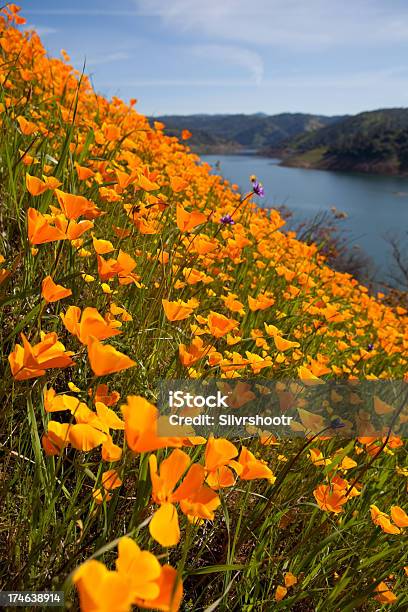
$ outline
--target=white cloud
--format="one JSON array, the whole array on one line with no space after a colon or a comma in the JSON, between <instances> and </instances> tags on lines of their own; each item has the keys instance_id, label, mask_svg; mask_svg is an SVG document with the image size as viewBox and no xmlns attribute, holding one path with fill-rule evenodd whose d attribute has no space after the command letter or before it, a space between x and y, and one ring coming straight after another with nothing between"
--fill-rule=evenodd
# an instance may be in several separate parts
<instances>
[{"instance_id":1,"label":"white cloud","mask_svg":"<svg viewBox=\"0 0 408 612\"><path fill-rule=\"evenodd\" d=\"M134 0L137 7L142 13L160 17L165 24L186 31L192 31L207 35L217 40L234 41L254 45L268 45L290 49L318 49L336 45L341 46L355 45L364 47L371 44L394 43L400 41L408 42L408 5L380 0L355 0L349 3L342 0L249 0L208 0L204 3L196 0Z\"/></svg>"},{"instance_id":2,"label":"white cloud","mask_svg":"<svg viewBox=\"0 0 408 612\"><path fill-rule=\"evenodd\" d=\"M76 8L63 7L65 8L34 9L28 9L23 11L24 15L35 15L58 16L78 16L76 17L87 16L95 17L102 16L118 17L129 16L139 16L141 15L140 11L136 10L105 9Z\"/></svg>"},{"instance_id":3,"label":"white cloud","mask_svg":"<svg viewBox=\"0 0 408 612\"><path fill-rule=\"evenodd\" d=\"M192 47L191 51L195 55L201 58L222 64L232 64L244 68L249 74L256 85L261 84L264 72L264 65L261 56L257 53L249 49L231 45L220 45L212 44L210 45L199 45Z\"/></svg>"},{"instance_id":4,"label":"white cloud","mask_svg":"<svg viewBox=\"0 0 408 612\"><path fill-rule=\"evenodd\" d=\"M335 89L363 89L372 87L377 89L380 82L382 88L390 86L404 88L408 88L408 67L401 66L390 69L372 70L343 73L316 75L312 73L308 74L300 74L285 76L266 80L262 83L267 86L282 87L286 88L313 89L319 88L328 90Z\"/></svg>"},{"instance_id":5,"label":"white cloud","mask_svg":"<svg viewBox=\"0 0 408 612\"><path fill-rule=\"evenodd\" d=\"M44 26L39 26L32 24L26 24L24 28L27 31L35 30L36 33L41 37L48 36L46 35L54 34L58 32L58 30L52 27Z\"/></svg>"},{"instance_id":6,"label":"white cloud","mask_svg":"<svg viewBox=\"0 0 408 612\"><path fill-rule=\"evenodd\" d=\"M92 58L92 57L86 60L86 65L89 66L102 65L108 63L120 61L127 60L129 57L128 53L118 51L113 53L97 56Z\"/></svg>"},{"instance_id":7,"label":"white cloud","mask_svg":"<svg viewBox=\"0 0 408 612\"><path fill-rule=\"evenodd\" d=\"M106 82L98 82L99 87L161 87L168 88L170 87L203 88L216 87L214 88L231 87L250 87L253 85L247 80L209 79L175 79L144 79L117 81L113 80Z\"/></svg>"},{"instance_id":8,"label":"white cloud","mask_svg":"<svg viewBox=\"0 0 408 612\"><path fill-rule=\"evenodd\" d=\"M392 69L359 71L352 74L348 73L325 74L317 75L312 73L308 74L302 73L263 79L260 84L265 91L281 91L297 89L302 91L353 90L365 90L371 88L378 91L378 83L381 82L383 88L397 90L404 96L408 95L408 68L400 66ZM248 80L220 79L158 79L132 79L120 81L101 82L100 86L125 87L202 87L206 88L211 87L219 88L224 87L241 87L251 88L254 84Z\"/></svg>"},{"instance_id":9,"label":"white cloud","mask_svg":"<svg viewBox=\"0 0 408 612\"><path fill-rule=\"evenodd\" d=\"M85 71L95 66L103 65L115 62L121 61L125 61L129 59L129 55L124 52L119 51L108 54L97 53L88 57L86 55L82 56L76 55L71 55L71 60L74 65L78 67L78 64L81 69L85 63Z\"/></svg>"}]
</instances>

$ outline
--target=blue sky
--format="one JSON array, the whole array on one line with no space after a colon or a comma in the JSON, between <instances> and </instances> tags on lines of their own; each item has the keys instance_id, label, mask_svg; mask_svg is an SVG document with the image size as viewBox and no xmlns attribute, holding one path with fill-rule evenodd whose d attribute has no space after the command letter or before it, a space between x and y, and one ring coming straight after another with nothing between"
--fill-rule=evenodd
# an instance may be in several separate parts
<instances>
[{"instance_id":1,"label":"blue sky","mask_svg":"<svg viewBox=\"0 0 408 612\"><path fill-rule=\"evenodd\" d=\"M408 106L408 0L110 0L21 0L20 4L29 25L36 28L50 54L57 56L62 48L66 49L76 67L81 68L84 62L98 92L127 99L137 97L139 111L149 115L199 113L306 112L326 114L354 113L383 107Z\"/></svg>"}]
</instances>

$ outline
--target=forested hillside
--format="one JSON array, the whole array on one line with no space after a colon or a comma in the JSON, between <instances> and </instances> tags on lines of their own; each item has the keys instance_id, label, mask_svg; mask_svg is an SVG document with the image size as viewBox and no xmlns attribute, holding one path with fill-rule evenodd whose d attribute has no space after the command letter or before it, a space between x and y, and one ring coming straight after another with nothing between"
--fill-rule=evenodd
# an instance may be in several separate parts
<instances>
[{"instance_id":1,"label":"forested hillside","mask_svg":"<svg viewBox=\"0 0 408 612\"><path fill-rule=\"evenodd\" d=\"M401 174L408 172L408 109L398 108L367 112L351 117L347 117L336 123L317 130L311 133L301 135L284 143L281 153L285 159L285 163L289 165L339 170L351 170L376 173Z\"/></svg>"},{"instance_id":2,"label":"forested hillside","mask_svg":"<svg viewBox=\"0 0 408 612\"><path fill-rule=\"evenodd\" d=\"M248 149L257 150L267 147L279 147L283 142L298 136L335 123L340 118L298 113L284 113L270 116L262 113L248 115L243 114L229 115L191 115L179 116L169 115L151 119L163 122L169 135L180 136L183 129L187 129L192 132L191 147L198 152L228 152Z\"/></svg>"}]
</instances>

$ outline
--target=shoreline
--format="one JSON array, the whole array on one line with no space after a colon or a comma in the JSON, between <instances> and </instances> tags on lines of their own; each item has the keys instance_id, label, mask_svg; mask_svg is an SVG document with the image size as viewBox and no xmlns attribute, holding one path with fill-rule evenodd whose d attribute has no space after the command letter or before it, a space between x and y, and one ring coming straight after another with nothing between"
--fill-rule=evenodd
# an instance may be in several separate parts
<instances>
[{"instance_id":1,"label":"shoreline","mask_svg":"<svg viewBox=\"0 0 408 612\"><path fill-rule=\"evenodd\" d=\"M278 165L283 167L304 169L305 170L316 170L340 173L355 174L366 176L391 177L400 178L408 178L408 172L403 173L396 171L386 171L376 170L372 168L364 170L361 166L357 168L337 167L329 167L323 164L313 164L301 161L297 161L283 155L281 150L268 154L261 150L244 149L240 150L235 149L199 151L191 148L192 152L200 156L238 156L247 155L279 160ZM404 193L399 195L408 195Z\"/></svg>"}]
</instances>

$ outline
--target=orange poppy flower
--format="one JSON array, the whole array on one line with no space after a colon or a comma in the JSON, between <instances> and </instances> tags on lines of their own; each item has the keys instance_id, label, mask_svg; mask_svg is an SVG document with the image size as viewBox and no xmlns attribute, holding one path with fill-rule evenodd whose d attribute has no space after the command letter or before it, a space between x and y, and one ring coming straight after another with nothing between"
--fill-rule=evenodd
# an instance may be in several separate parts
<instances>
[{"instance_id":1,"label":"orange poppy flower","mask_svg":"<svg viewBox=\"0 0 408 612\"><path fill-rule=\"evenodd\" d=\"M118 259L113 259L105 260L101 255L97 254L98 272L100 279L104 281L112 278L117 275L120 284L128 284L139 281L141 278L132 272L136 265L136 261L131 256L125 252L121 250L119 251Z\"/></svg>"},{"instance_id":2,"label":"orange poppy flower","mask_svg":"<svg viewBox=\"0 0 408 612\"><path fill-rule=\"evenodd\" d=\"M89 336L87 340L88 356L92 370L96 376L102 376L122 371L136 365L136 362L117 350L112 345L103 345L98 339L93 336Z\"/></svg>"},{"instance_id":3,"label":"orange poppy flower","mask_svg":"<svg viewBox=\"0 0 408 612\"><path fill-rule=\"evenodd\" d=\"M312 448L309 452L311 462L316 466L325 466L331 463L331 459L325 459L323 455L322 451L316 448Z\"/></svg>"},{"instance_id":4,"label":"orange poppy flower","mask_svg":"<svg viewBox=\"0 0 408 612\"><path fill-rule=\"evenodd\" d=\"M298 583L298 579L294 574L290 572L286 572L284 575L285 586L288 587L290 587L295 585Z\"/></svg>"},{"instance_id":5,"label":"orange poppy flower","mask_svg":"<svg viewBox=\"0 0 408 612\"><path fill-rule=\"evenodd\" d=\"M223 301L226 307L232 312L236 312L240 314L245 314L244 305L243 303L236 299L237 295L233 293L230 293L226 296L220 296Z\"/></svg>"},{"instance_id":6,"label":"orange poppy flower","mask_svg":"<svg viewBox=\"0 0 408 612\"><path fill-rule=\"evenodd\" d=\"M26 184L27 190L31 195L36 196L40 195L49 189L48 184L43 181L37 177L29 175L27 172L26 177Z\"/></svg>"},{"instance_id":7,"label":"orange poppy flower","mask_svg":"<svg viewBox=\"0 0 408 612\"><path fill-rule=\"evenodd\" d=\"M11 273L9 270L5 269L0 269L0 285L9 277Z\"/></svg>"},{"instance_id":8,"label":"orange poppy flower","mask_svg":"<svg viewBox=\"0 0 408 612\"><path fill-rule=\"evenodd\" d=\"M379 510L376 505L372 504L370 507L370 513L374 524L381 527L384 532L390 534L400 534L400 529L396 526L391 523L389 516L385 513Z\"/></svg>"},{"instance_id":9,"label":"orange poppy flower","mask_svg":"<svg viewBox=\"0 0 408 612\"><path fill-rule=\"evenodd\" d=\"M304 384L309 385L320 384L324 384L324 381L319 378L312 373L309 369L304 366L300 366L298 369L298 374L300 379Z\"/></svg>"},{"instance_id":10,"label":"orange poppy flower","mask_svg":"<svg viewBox=\"0 0 408 612\"><path fill-rule=\"evenodd\" d=\"M99 446L107 440L107 434L99 430L87 423L76 423L78 424L71 425L69 429L69 441L73 448L82 451L89 451Z\"/></svg>"},{"instance_id":11,"label":"orange poppy flower","mask_svg":"<svg viewBox=\"0 0 408 612\"><path fill-rule=\"evenodd\" d=\"M276 602L283 600L287 593L287 588L281 585L278 585L275 591L275 595L274 598Z\"/></svg>"},{"instance_id":12,"label":"orange poppy flower","mask_svg":"<svg viewBox=\"0 0 408 612\"><path fill-rule=\"evenodd\" d=\"M184 344L179 344L179 355L180 361L184 367L189 367L195 363L203 357L208 355L214 348L210 345L204 345L203 341L200 337L196 337L188 347Z\"/></svg>"},{"instance_id":13,"label":"orange poppy flower","mask_svg":"<svg viewBox=\"0 0 408 612\"><path fill-rule=\"evenodd\" d=\"M116 275L117 275L117 261L114 259L105 260L104 258L97 254L98 272L99 276L102 281L108 280Z\"/></svg>"},{"instance_id":14,"label":"orange poppy flower","mask_svg":"<svg viewBox=\"0 0 408 612\"><path fill-rule=\"evenodd\" d=\"M189 183L189 182L181 177L176 176L172 176L170 179L170 185L173 192L177 193L182 191L185 190Z\"/></svg>"},{"instance_id":15,"label":"orange poppy flower","mask_svg":"<svg viewBox=\"0 0 408 612\"><path fill-rule=\"evenodd\" d=\"M247 362L251 367L254 373L257 374L263 369L266 368L271 367L273 364L272 358L268 355L264 357L259 356L258 354L252 353L250 351L246 351Z\"/></svg>"},{"instance_id":16,"label":"orange poppy flower","mask_svg":"<svg viewBox=\"0 0 408 612\"><path fill-rule=\"evenodd\" d=\"M221 502L219 496L209 487L204 484L198 487L188 496L180 499L180 509L187 517L190 522L194 523L198 523L204 520L213 520L215 511L219 506ZM199 481L202 467L195 463L190 469L190 475L192 481L194 476Z\"/></svg>"},{"instance_id":17,"label":"orange poppy flower","mask_svg":"<svg viewBox=\"0 0 408 612\"><path fill-rule=\"evenodd\" d=\"M107 406L111 406L117 403L120 398L120 394L116 391L109 392L108 385L106 384L99 384L96 389L94 401L103 403Z\"/></svg>"},{"instance_id":18,"label":"orange poppy flower","mask_svg":"<svg viewBox=\"0 0 408 612\"><path fill-rule=\"evenodd\" d=\"M152 483L152 492L153 498L156 503L174 502L174 491L175 487L186 471L190 464L190 458L186 453L179 449L174 449L168 458L163 460L160 465L160 470L157 469L157 459L154 454L149 457L150 473Z\"/></svg>"},{"instance_id":19,"label":"orange poppy flower","mask_svg":"<svg viewBox=\"0 0 408 612\"><path fill-rule=\"evenodd\" d=\"M160 504L160 508L156 511L149 525L149 530L152 537L162 545L166 547L176 545L180 539L180 532L177 511L174 504L179 501L182 511L192 519L212 519L214 510L219 504L218 496L204 485L205 473L204 467L198 464L193 464L186 474L184 479L179 486L175 488L190 464L190 459L188 455L179 449L174 449L168 458L162 461L158 472L156 456L151 455L149 461L153 500Z\"/></svg>"},{"instance_id":20,"label":"orange poppy flower","mask_svg":"<svg viewBox=\"0 0 408 612\"><path fill-rule=\"evenodd\" d=\"M95 174L91 169L84 166L79 165L76 161L75 164L75 169L76 169L79 180L86 180L93 177Z\"/></svg>"},{"instance_id":21,"label":"orange poppy flower","mask_svg":"<svg viewBox=\"0 0 408 612\"><path fill-rule=\"evenodd\" d=\"M68 296L72 295L71 289L66 288L61 285L56 284L53 280L51 276L48 276L42 280L42 297L48 302L55 302Z\"/></svg>"},{"instance_id":22,"label":"orange poppy flower","mask_svg":"<svg viewBox=\"0 0 408 612\"><path fill-rule=\"evenodd\" d=\"M218 243L217 239L210 237L205 234L195 234L192 239L189 236L185 245L190 248L191 251L196 253L200 255L205 255L212 252L217 249Z\"/></svg>"},{"instance_id":23,"label":"orange poppy flower","mask_svg":"<svg viewBox=\"0 0 408 612\"><path fill-rule=\"evenodd\" d=\"M160 593L158 597L154 599L143 599L136 597L134 602L138 607L156 610L160 610L164 612L176 612L179 610L183 596L183 585L176 569L167 564L162 566L159 579L157 581L160 591Z\"/></svg>"},{"instance_id":24,"label":"orange poppy flower","mask_svg":"<svg viewBox=\"0 0 408 612\"><path fill-rule=\"evenodd\" d=\"M87 307L82 311L76 306L69 306L65 314L61 313L61 318L64 325L68 331L77 337L82 344L87 345L91 336L98 340L103 340L121 334L121 331L112 326L112 321L108 322L102 317L96 308L91 307Z\"/></svg>"},{"instance_id":25,"label":"orange poppy flower","mask_svg":"<svg viewBox=\"0 0 408 612\"><path fill-rule=\"evenodd\" d=\"M104 135L107 142L114 142L120 139L121 134L120 130L116 125L112 124L103 124L102 128L103 132Z\"/></svg>"},{"instance_id":26,"label":"orange poppy flower","mask_svg":"<svg viewBox=\"0 0 408 612\"><path fill-rule=\"evenodd\" d=\"M235 482L235 477L229 466L233 467L238 474L242 472L243 466L232 459L238 455L238 451L234 445L226 439L222 438L215 438L211 436L207 442L205 453L205 459L206 481L211 488L216 489L232 486Z\"/></svg>"},{"instance_id":27,"label":"orange poppy flower","mask_svg":"<svg viewBox=\"0 0 408 612\"><path fill-rule=\"evenodd\" d=\"M164 547L171 547L177 545L180 540L180 530L178 516L176 507L170 503L163 503L158 510L156 510L149 524L149 530L151 537Z\"/></svg>"},{"instance_id":28,"label":"orange poppy flower","mask_svg":"<svg viewBox=\"0 0 408 612\"><path fill-rule=\"evenodd\" d=\"M37 125L34 123L25 119L23 116L17 116L17 121L19 125L21 131L24 135L29 136L31 135L38 130Z\"/></svg>"},{"instance_id":29,"label":"orange poppy flower","mask_svg":"<svg viewBox=\"0 0 408 612\"><path fill-rule=\"evenodd\" d=\"M267 465L265 461L256 458L250 450L243 446L238 459L238 464L242 467L237 470L237 472L241 480L250 480L262 478L267 478L272 485L276 479L271 470Z\"/></svg>"},{"instance_id":30,"label":"orange poppy flower","mask_svg":"<svg viewBox=\"0 0 408 612\"><path fill-rule=\"evenodd\" d=\"M129 447L135 452L147 452L170 446L182 446L182 438L170 438L157 435L157 426L159 415L158 409L144 398L140 396L127 396L127 404L121 405L122 414L124 415L126 440Z\"/></svg>"},{"instance_id":31,"label":"orange poppy flower","mask_svg":"<svg viewBox=\"0 0 408 612\"><path fill-rule=\"evenodd\" d=\"M66 234L57 227L53 226L47 218L39 212L33 208L29 208L27 212L28 218L28 237L31 244L43 244L49 242L66 239Z\"/></svg>"},{"instance_id":32,"label":"orange poppy flower","mask_svg":"<svg viewBox=\"0 0 408 612\"><path fill-rule=\"evenodd\" d=\"M146 175L142 174L138 177L137 181L137 185L143 190L148 192L153 191L154 191L160 188L160 185L154 181L149 179Z\"/></svg>"},{"instance_id":33,"label":"orange poppy flower","mask_svg":"<svg viewBox=\"0 0 408 612\"><path fill-rule=\"evenodd\" d=\"M27 166L29 165L38 164L39 160L20 149L19 150L20 160L23 164Z\"/></svg>"},{"instance_id":34,"label":"orange poppy flower","mask_svg":"<svg viewBox=\"0 0 408 612\"><path fill-rule=\"evenodd\" d=\"M94 237L93 238L93 246L97 254L100 254L98 255L109 253L113 251L114 247L112 243L108 240L98 239Z\"/></svg>"},{"instance_id":35,"label":"orange poppy flower","mask_svg":"<svg viewBox=\"0 0 408 612\"><path fill-rule=\"evenodd\" d=\"M161 568L160 564L154 555L147 551L142 551L136 543L128 537L124 537L119 541L118 548L118 557L116 561L116 567L117 571L120 575L127 576L130 581L130 587L134 598L150 599L154 599L160 595L160 588L158 583L161 573Z\"/></svg>"},{"instance_id":36,"label":"orange poppy flower","mask_svg":"<svg viewBox=\"0 0 408 612\"><path fill-rule=\"evenodd\" d=\"M126 189L131 183L135 181L137 177L137 173L128 174L125 172L118 170L116 170L116 176L118 184L121 189Z\"/></svg>"},{"instance_id":37,"label":"orange poppy flower","mask_svg":"<svg viewBox=\"0 0 408 612\"><path fill-rule=\"evenodd\" d=\"M178 227L181 232L188 232L192 231L195 227L204 223L207 221L207 217L202 213L198 211L188 212L181 204L177 204L176 213L176 222Z\"/></svg>"},{"instance_id":38,"label":"orange poppy flower","mask_svg":"<svg viewBox=\"0 0 408 612\"><path fill-rule=\"evenodd\" d=\"M74 354L72 351L66 351L64 345L58 341L56 333L52 332L47 334L41 333L41 341L32 347L23 333L20 334L24 345L16 344L14 349L8 358L12 374L16 380L26 380L44 375L47 369L56 368L65 368L75 364L70 357Z\"/></svg>"},{"instance_id":39,"label":"orange poppy flower","mask_svg":"<svg viewBox=\"0 0 408 612\"><path fill-rule=\"evenodd\" d=\"M124 422L113 410L109 408L102 402L97 401L95 404L96 412L98 417L103 424L110 429L117 430L124 430L125 426Z\"/></svg>"},{"instance_id":40,"label":"orange poppy flower","mask_svg":"<svg viewBox=\"0 0 408 612\"><path fill-rule=\"evenodd\" d=\"M133 603L142 608L157 609L166 612L177 612L180 606L183 595L183 587L176 570L168 565L161 566L151 552L141 551L134 541L129 538L125 537L120 540L118 547L118 558L116 562L117 571L121 574L126 575L130 578L132 591L134 595Z\"/></svg>"},{"instance_id":41,"label":"orange poppy flower","mask_svg":"<svg viewBox=\"0 0 408 612\"><path fill-rule=\"evenodd\" d=\"M114 189L109 188L105 187L100 187L98 190L100 198L110 203L118 202L122 200L122 196Z\"/></svg>"},{"instance_id":42,"label":"orange poppy flower","mask_svg":"<svg viewBox=\"0 0 408 612\"><path fill-rule=\"evenodd\" d=\"M387 447L393 449L402 447L404 444L404 442L399 436L391 435L388 437ZM382 438L382 442L385 442L386 438Z\"/></svg>"},{"instance_id":43,"label":"orange poppy flower","mask_svg":"<svg viewBox=\"0 0 408 612\"><path fill-rule=\"evenodd\" d=\"M113 316L120 316L121 320L124 322L132 321L133 319L131 314L127 312L125 308L121 307L119 307L116 303L112 302L111 301L110 308L110 314Z\"/></svg>"},{"instance_id":44,"label":"orange poppy flower","mask_svg":"<svg viewBox=\"0 0 408 612\"><path fill-rule=\"evenodd\" d=\"M347 502L347 498L342 491L338 491L334 490L328 485L321 484L312 492L321 510L329 512L338 513L344 512L342 506Z\"/></svg>"},{"instance_id":45,"label":"orange poppy flower","mask_svg":"<svg viewBox=\"0 0 408 612\"><path fill-rule=\"evenodd\" d=\"M118 445L114 444L111 436L107 433L107 438L102 444L102 449L101 456L104 461L115 462L120 460L122 456L122 449Z\"/></svg>"},{"instance_id":46,"label":"orange poppy flower","mask_svg":"<svg viewBox=\"0 0 408 612\"><path fill-rule=\"evenodd\" d=\"M111 469L106 471L102 473L101 483L105 490L109 491L118 488L122 485L122 481L119 476L115 469Z\"/></svg>"},{"instance_id":47,"label":"orange poppy flower","mask_svg":"<svg viewBox=\"0 0 408 612\"><path fill-rule=\"evenodd\" d=\"M133 596L128 575L108 570L103 563L93 559L86 562L77 569L73 576L73 581L78 591L80 603L81 611L86 612L96 611L101 612L117 611L124 612L130 612L132 606Z\"/></svg>"},{"instance_id":48,"label":"orange poppy flower","mask_svg":"<svg viewBox=\"0 0 408 612\"><path fill-rule=\"evenodd\" d=\"M408 517L404 510L401 507L397 506L392 506L390 511L392 519L397 526L401 528L403 528L408 527Z\"/></svg>"},{"instance_id":49,"label":"orange poppy flower","mask_svg":"<svg viewBox=\"0 0 408 612\"><path fill-rule=\"evenodd\" d=\"M0 269L0 284L2 284L10 275L11 274L9 270L5 269ZM0 266L5 262L5 258L0 253Z\"/></svg>"},{"instance_id":50,"label":"orange poppy flower","mask_svg":"<svg viewBox=\"0 0 408 612\"><path fill-rule=\"evenodd\" d=\"M273 338L276 347L279 351L283 352L292 348L296 348L301 346L298 342L293 342L285 339L278 335L274 335Z\"/></svg>"},{"instance_id":51,"label":"orange poppy flower","mask_svg":"<svg viewBox=\"0 0 408 612\"><path fill-rule=\"evenodd\" d=\"M61 209L67 219L76 219L81 216L84 216L88 219L93 219L101 215L102 211L97 208L94 203L88 200L83 196L66 193L56 188L55 192Z\"/></svg>"},{"instance_id":52,"label":"orange poppy flower","mask_svg":"<svg viewBox=\"0 0 408 612\"><path fill-rule=\"evenodd\" d=\"M264 294L259 294L257 298L253 298L250 296L248 296L248 304L251 311L265 310L266 309L273 305L275 301L274 298L268 296Z\"/></svg>"},{"instance_id":53,"label":"orange poppy flower","mask_svg":"<svg viewBox=\"0 0 408 612\"><path fill-rule=\"evenodd\" d=\"M192 313L198 306L197 300L192 299L186 302L180 300L174 301L170 301L166 299L162 299L162 303L164 311L166 316L169 321L178 321L183 320L189 317Z\"/></svg>"},{"instance_id":54,"label":"orange poppy flower","mask_svg":"<svg viewBox=\"0 0 408 612\"><path fill-rule=\"evenodd\" d=\"M338 491L342 491L345 495L349 488L349 481L344 478L339 477L341 476L335 475L331 480L331 484L334 490ZM358 485L352 487L352 489L347 493L347 497L350 498L358 496L361 494L358 488L357 489Z\"/></svg>"},{"instance_id":55,"label":"orange poppy flower","mask_svg":"<svg viewBox=\"0 0 408 612\"><path fill-rule=\"evenodd\" d=\"M143 608L156 609L165 612L177 612L180 606L183 595L183 585L175 569L168 565L161 566L156 557L150 552L141 550L137 544L129 537L122 537L118 544L118 556L116 560L116 571L108 570L103 563L95 560L86 561L74 572L73 581L79 593L81 610L87 612L95 611L102 612L130 612L134 605Z\"/></svg>"},{"instance_id":56,"label":"orange poppy flower","mask_svg":"<svg viewBox=\"0 0 408 612\"><path fill-rule=\"evenodd\" d=\"M385 582L381 582L376 586L375 590L378 594L374 597L379 603L384 604L392 604L396 602L397 598L395 594L388 587Z\"/></svg>"},{"instance_id":57,"label":"orange poppy flower","mask_svg":"<svg viewBox=\"0 0 408 612\"><path fill-rule=\"evenodd\" d=\"M256 394L251 390L252 388L250 384L246 383L240 381L232 385L227 384L223 384L220 387L220 391L224 394L228 394L228 404L230 408L240 408L252 400L256 399Z\"/></svg>"},{"instance_id":58,"label":"orange poppy flower","mask_svg":"<svg viewBox=\"0 0 408 612\"><path fill-rule=\"evenodd\" d=\"M82 236L85 232L93 227L93 222L89 220L82 220L78 222L71 220L66 219L64 215L60 214L52 218L56 227L64 233L64 238L72 241L77 239Z\"/></svg>"},{"instance_id":59,"label":"orange poppy flower","mask_svg":"<svg viewBox=\"0 0 408 612\"><path fill-rule=\"evenodd\" d=\"M58 411L70 410L73 414L81 402L78 398L65 394L56 394L56 391L52 388L45 388L43 394L44 407L46 412L50 413Z\"/></svg>"},{"instance_id":60,"label":"orange poppy flower","mask_svg":"<svg viewBox=\"0 0 408 612\"><path fill-rule=\"evenodd\" d=\"M56 177L43 175L43 178L45 183L51 191L56 189L62 184Z\"/></svg>"},{"instance_id":61,"label":"orange poppy flower","mask_svg":"<svg viewBox=\"0 0 408 612\"><path fill-rule=\"evenodd\" d=\"M279 329L275 326L270 324L264 323L264 326L267 334L272 337L276 335L279 335Z\"/></svg>"},{"instance_id":62,"label":"orange poppy flower","mask_svg":"<svg viewBox=\"0 0 408 612\"><path fill-rule=\"evenodd\" d=\"M49 421L47 433L42 436L42 444L46 454L49 456L59 455L62 449L66 448L69 444L69 430L71 426L69 423L61 423L54 421Z\"/></svg>"},{"instance_id":63,"label":"orange poppy flower","mask_svg":"<svg viewBox=\"0 0 408 612\"><path fill-rule=\"evenodd\" d=\"M225 335L240 325L237 320L227 318L227 317L219 313L211 311L207 318L207 322L208 328L210 332L214 337L219 338Z\"/></svg>"},{"instance_id":64,"label":"orange poppy flower","mask_svg":"<svg viewBox=\"0 0 408 612\"><path fill-rule=\"evenodd\" d=\"M149 529L151 536L163 546L174 546L180 541L180 532L177 511L172 502L176 499L174 489L176 485L183 475L190 463L190 459L188 455L181 450L175 449L168 458L162 461L159 473L157 466L157 458L153 455L149 456L150 475L152 482L152 492L153 500L161 505L160 509L156 511L149 525Z\"/></svg>"}]
</instances>

